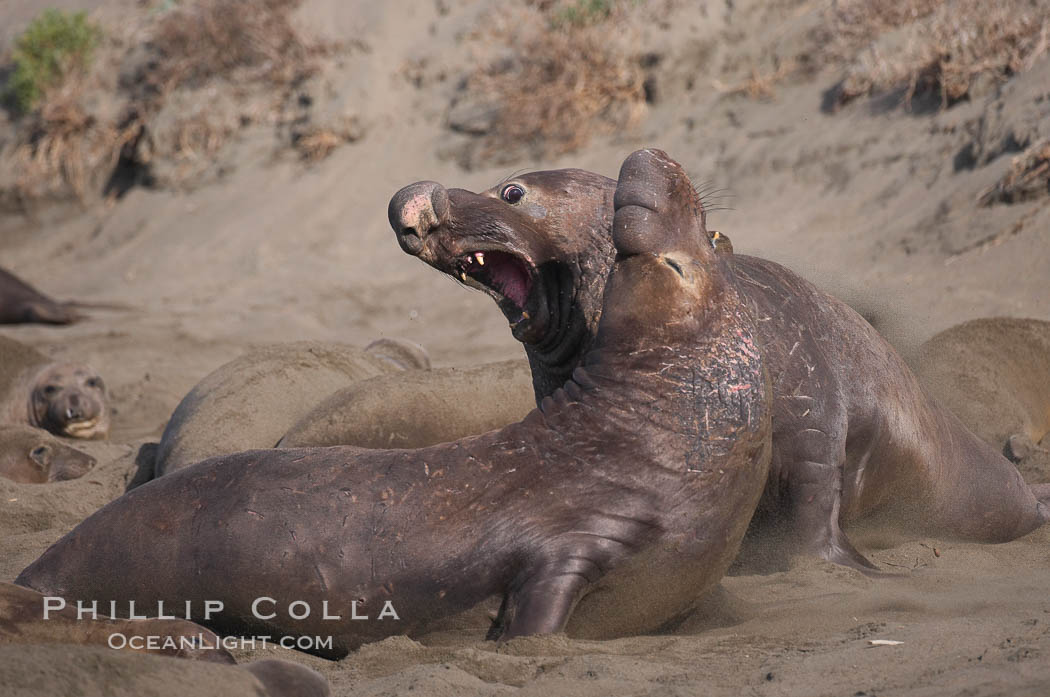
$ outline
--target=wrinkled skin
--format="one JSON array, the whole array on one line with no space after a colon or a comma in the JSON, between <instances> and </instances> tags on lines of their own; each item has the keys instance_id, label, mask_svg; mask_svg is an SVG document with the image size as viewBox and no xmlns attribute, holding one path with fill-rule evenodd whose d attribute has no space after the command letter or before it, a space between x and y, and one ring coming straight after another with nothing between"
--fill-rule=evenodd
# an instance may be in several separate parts
<instances>
[{"instance_id":1,"label":"wrinkled skin","mask_svg":"<svg viewBox=\"0 0 1050 697\"><path fill-rule=\"evenodd\" d=\"M44 483L76 479L87 473L96 463L94 458L63 443L41 429L27 426L0 426L0 476L19 483Z\"/></svg>"},{"instance_id":2,"label":"wrinkled skin","mask_svg":"<svg viewBox=\"0 0 1050 697\"><path fill-rule=\"evenodd\" d=\"M749 539L772 534L779 544L762 548L763 562L781 567L795 553L811 554L868 572L875 568L849 541L840 527L860 522L898 532L991 542L1006 541L1025 534L1049 519L1050 484L1029 489L1012 465L970 432L951 414L930 400L899 356L859 314L780 265L758 258L734 254L726 236L712 232L708 238L738 281L739 291L758 322L758 338L771 375L774 392L774 452L769 481ZM402 250L494 297L529 356L536 398L540 400L572 373L590 348L601 313L600 301L615 254L609 233L616 182L588 171L570 169L531 173L505 181L479 194L427 181L406 186L391 199L388 216Z\"/></svg>"},{"instance_id":3,"label":"wrinkled skin","mask_svg":"<svg viewBox=\"0 0 1050 697\"><path fill-rule=\"evenodd\" d=\"M106 403L105 385L98 373L86 365L71 363L49 365L36 376L29 399L29 423L55 434L80 439L105 439L109 430L109 415Z\"/></svg>"},{"instance_id":4,"label":"wrinkled skin","mask_svg":"<svg viewBox=\"0 0 1050 697\"><path fill-rule=\"evenodd\" d=\"M208 624L219 631L334 636L334 648L323 655L339 657L364 641L426 629L434 621L500 594L504 602L494 635L505 637L561 631L594 638L655 630L688 610L702 592L716 584L735 556L767 477L770 448L768 379L753 338L754 321L740 300L725 264L701 238L697 206L684 171L660 152L642 151L625 160L615 216L622 255L605 290L605 309L591 350L569 379L521 422L486 434L419 450L370 450L346 447L253 451L209 460L136 488L94 514L22 572L16 583L64 597L144 603L222 600L225 610ZM308 602L314 611L305 621L293 621L282 611L269 620L252 620L251 603L259 596ZM387 599L401 619L377 619ZM322 620L321 603L325 600L342 621ZM369 622L348 618L354 601Z\"/></svg>"}]
</instances>

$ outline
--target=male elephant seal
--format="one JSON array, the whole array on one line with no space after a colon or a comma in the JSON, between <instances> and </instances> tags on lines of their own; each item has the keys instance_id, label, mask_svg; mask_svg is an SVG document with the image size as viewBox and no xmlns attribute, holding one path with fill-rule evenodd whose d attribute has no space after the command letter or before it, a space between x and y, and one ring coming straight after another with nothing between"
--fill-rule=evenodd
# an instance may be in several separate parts
<instances>
[{"instance_id":1,"label":"male elephant seal","mask_svg":"<svg viewBox=\"0 0 1050 697\"><path fill-rule=\"evenodd\" d=\"M315 406L334 392L364 379L414 368L429 368L429 358L422 348L409 342L384 339L374 342L364 349L336 343L298 342L260 347L220 367L201 380L180 402L163 432L154 467L154 476L161 476L208 458L255 448L271 448Z\"/></svg>"},{"instance_id":2,"label":"male elephant seal","mask_svg":"<svg viewBox=\"0 0 1050 697\"><path fill-rule=\"evenodd\" d=\"M347 447L254 451L210 460L133 490L91 516L21 573L16 582L61 597L152 603L222 601L225 609L206 623L219 631L333 637L333 647L315 650L336 658L361 643L396 633L422 631L435 620L503 594L502 637L562 631L597 637L653 630L687 610L702 592L716 583L735 556L766 479L770 449L768 379L752 336L755 323L741 301L723 260L703 242L692 190L681 167L657 151L639 151L625 160L616 197L614 239L620 252L605 293L604 309L592 349L572 377L521 422L483 435L419 450L369 450ZM339 620L324 620L324 601ZM351 620L354 611L370 620Z\"/></svg>"},{"instance_id":3,"label":"male elephant seal","mask_svg":"<svg viewBox=\"0 0 1050 697\"><path fill-rule=\"evenodd\" d=\"M43 483L76 479L87 473L96 463L94 458L63 443L41 429L28 426L0 426L0 476L19 483Z\"/></svg>"},{"instance_id":4,"label":"male elephant seal","mask_svg":"<svg viewBox=\"0 0 1050 697\"><path fill-rule=\"evenodd\" d=\"M85 439L99 439L108 436L109 418L104 384L97 372L85 365L74 363L55 363L34 349L7 338L0 336L0 424L26 424L45 429L57 435Z\"/></svg>"},{"instance_id":5,"label":"male elephant seal","mask_svg":"<svg viewBox=\"0 0 1050 697\"><path fill-rule=\"evenodd\" d=\"M1050 321L999 317L972 320L939 333L921 347L915 372L930 393L956 414L969 429L1016 461L1039 455L1050 462L1050 393Z\"/></svg>"},{"instance_id":6,"label":"male elephant seal","mask_svg":"<svg viewBox=\"0 0 1050 697\"><path fill-rule=\"evenodd\" d=\"M490 431L520 420L536 406L531 394L531 375L527 365L521 359L466 368L452 368L378 376L342 389L323 401L291 428L278 443L278 447L349 445L370 448L419 448Z\"/></svg>"},{"instance_id":7,"label":"male elephant seal","mask_svg":"<svg viewBox=\"0 0 1050 697\"><path fill-rule=\"evenodd\" d=\"M844 535L840 526L861 520L912 533L993 542L1011 540L1040 526L1049 517L1009 462L967 430L956 418L929 399L895 350L857 313L775 262L736 254L721 233L708 236L739 281L741 295L758 319L758 337L772 377L774 397L772 470L753 530L781 537L778 546L762 546L763 561L781 565L792 552L807 553L862 570L873 568ZM389 205L389 220L404 251L494 298L510 322L513 335L524 344L532 369L536 397L541 400L570 375L591 346L600 314L600 301L615 254L610 234L616 182L591 172L571 169L530 173L504 182L480 194L427 182L414 183L395 194ZM1050 494L1044 485L1037 494L1044 502Z\"/></svg>"}]
</instances>

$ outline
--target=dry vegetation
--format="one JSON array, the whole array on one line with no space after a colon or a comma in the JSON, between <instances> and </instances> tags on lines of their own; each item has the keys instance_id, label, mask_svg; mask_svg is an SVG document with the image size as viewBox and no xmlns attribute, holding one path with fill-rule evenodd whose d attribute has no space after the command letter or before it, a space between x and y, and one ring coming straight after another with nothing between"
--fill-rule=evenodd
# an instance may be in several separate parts
<instances>
[{"instance_id":1,"label":"dry vegetation","mask_svg":"<svg viewBox=\"0 0 1050 697\"><path fill-rule=\"evenodd\" d=\"M136 123L125 126L102 121L86 112L75 89L68 89L48 94L43 105L33 114L24 134L24 141L15 147L11 159L20 176L17 182L18 196L25 198L35 198L67 189L80 199L88 194L89 188L98 184L99 175L112 171L124 147L135 138L139 130Z\"/></svg>"},{"instance_id":2,"label":"dry vegetation","mask_svg":"<svg viewBox=\"0 0 1050 697\"><path fill-rule=\"evenodd\" d=\"M983 207L999 203L1014 203L1032 199L1050 194L1050 140L1043 140L1026 149L1025 151L1013 158L1009 169L994 186L980 195L978 201Z\"/></svg>"},{"instance_id":3,"label":"dry vegetation","mask_svg":"<svg viewBox=\"0 0 1050 697\"><path fill-rule=\"evenodd\" d=\"M176 90L196 90L208 85L226 95L243 95L253 90L266 93L272 122L278 122L289 91L316 71L314 59L330 48L305 43L291 23L291 14L301 0L197 0L153 16L141 32L148 37L144 44L125 46L111 37L98 51L99 59L90 74L75 70L41 94L38 105L17 122L16 141L0 163L16 172L8 193L23 201L49 196L62 197L71 194L82 199L99 192L118 166L146 166L159 156L171 158L177 164L212 159L237 127L237 119L214 112L206 94L200 98L203 107L161 122L157 119ZM307 159L319 159L348 138L329 143L311 145Z\"/></svg>"},{"instance_id":4,"label":"dry vegetation","mask_svg":"<svg viewBox=\"0 0 1050 697\"><path fill-rule=\"evenodd\" d=\"M834 5L816 39L827 63L845 63L847 67L837 94L838 104L866 95L900 91L905 105L917 96L935 95L944 107L968 96L981 81L1001 81L1028 68L1047 51L1050 28L1050 0L1002 0L998 2L983 0L848 0Z\"/></svg>"},{"instance_id":5,"label":"dry vegetation","mask_svg":"<svg viewBox=\"0 0 1050 697\"><path fill-rule=\"evenodd\" d=\"M278 85L284 85L304 79L314 68L310 60L316 49L305 44L291 24L290 14L302 0L199 0L166 13L156 24L147 48L152 56L139 75L139 84L161 94L185 85L198 86L211 79L221 77L250 81L263 79Z\"/></svg>"},{"instance_id":6,"label":"dry vegetation","mask_svg":"<svg viewBox=\"0 0 1050 697\"><path fill-rule=\"evenodd\" d=\"M644 73L636 56L628 55L609 38L622 18L620 7L608 2L568 3L539 3L531 11L535 18L524 24L542 28L530 33L520 32L520 24L488 36L507 47L510 54L476 69L466 80L461 100L480 105L487 114L480 126L459 129L483 136L475 155L478 159L503 163L526 154L538 159L579 149L591 136L612 133L637 125L645 110Z\"/></svg>"}]
</instances>

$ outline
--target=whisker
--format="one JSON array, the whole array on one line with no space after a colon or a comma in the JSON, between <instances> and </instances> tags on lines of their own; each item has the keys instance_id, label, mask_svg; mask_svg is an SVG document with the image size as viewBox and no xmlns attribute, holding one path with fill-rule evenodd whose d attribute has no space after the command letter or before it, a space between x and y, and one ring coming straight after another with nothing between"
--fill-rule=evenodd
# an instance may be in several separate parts
<instances>
[{"instance_id":1,"label":"whisker","mask_svg":"<svg viewBox=\"0 0 1050 697\"><path fill-rule=\"evenodd\" d=\"M529 172L532 168L523 168L513 172L502 179L497 183L497 186L501 185L518 176L525 173Z\"/></svg>"}]
</instances>

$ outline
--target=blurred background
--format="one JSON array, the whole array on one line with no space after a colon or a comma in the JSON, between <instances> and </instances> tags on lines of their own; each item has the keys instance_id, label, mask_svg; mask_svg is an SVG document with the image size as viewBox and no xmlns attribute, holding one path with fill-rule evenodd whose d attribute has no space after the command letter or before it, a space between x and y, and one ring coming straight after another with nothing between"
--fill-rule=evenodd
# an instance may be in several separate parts
<instances>
[{"instance_id":1,"label":"blurred background","mask_svg":"<svg viewBox=\"0 0 1050 697\"><path fill-rule=\"evenodd\" d=\"M421 178L479 191L520 170L580 167L614 177L623 158L638 147L660 146L684 164L694 179L722 190L708 225L730 236L737 251L777 259L850 302L906 353L935 332L971 317L1002 314L1050 319L1050 195L1050 2L955 0L528 0L512 3L483 0L61 0L4 0L0 13L0 264L56 298L128 304L132 311L100 311L72 327L20 326L3 332L56 356L85 358L106 375L117 411L112 438L118 442L158 434L175 404L202 375L256 343L302 339L364 343L381 336L403 336L428 346L436 365L467 364L522 355L495 304L402 254L386 221L386 203L397 189Z\"/></svg>"}]
</instances>

